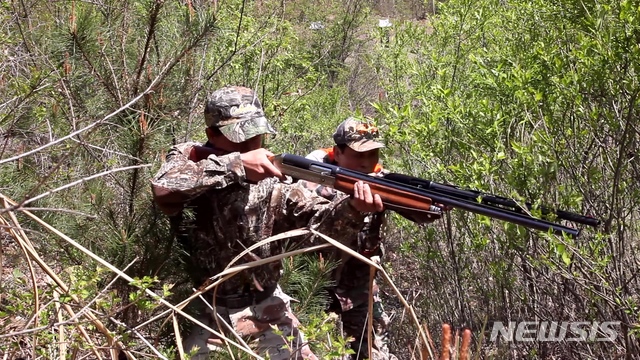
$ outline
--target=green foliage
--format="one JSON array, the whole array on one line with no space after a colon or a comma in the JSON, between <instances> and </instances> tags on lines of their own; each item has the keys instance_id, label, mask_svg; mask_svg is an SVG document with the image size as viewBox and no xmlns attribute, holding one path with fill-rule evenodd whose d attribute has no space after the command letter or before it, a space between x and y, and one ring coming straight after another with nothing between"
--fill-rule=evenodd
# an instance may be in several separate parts
<instances>
[{"instance_id":1,"label":"green foliage","mask_svg":"<svg viewBox=\"0 0 640 360\"><path fill-rule=\"evenodd\" d=\"M338 264L335 261L327 260L315 254L291 258L284 262L284 269L282 282L285 286L286 292L293 294L298 301L293 305L294 311L299 318L303 320L309 315L317 314L324 310L328 305L328 295L326 289L333 285L330 275L336 268Z\"/></svg>"},{"instance_id":2,"label":"green foliage","mask_svg":"<svg viewBox=\"0 0 640 360\"><path fill-rule=\"evenodd\" d=\"M417 314L433 329L445 319L477 328L487 319L533 319L621 321L627 325L639 322L637 260L640 157L637 153L640 49L638 1L451 1L437 4L438 13L423 21L391 19L394 26L386 30L374 27L378 17L425 10L425 4L399 0L390 11L388 2L348 1L187 1L181 2L136 0L125 2L0 2L0 107L0 193L19 201L52 192L25 205L66 235L135 278L134 285L116 281L107 288L114 275L20 213L16 215L43 258L64 272L71 291L60 295L58 303L80 308L89 305L117 335L137 350L151 352L124 327L112 323L112 318L132 327L164 309L140 290L146 288L174 301L190 291L176 256L180 250L169 236L167 218L153 206L148 182L171 143L202 139L202 105L208 91L230 83L255 88L279 134L267 143L272 151L302 154L332 145L330 136L337 124L353 113L375 117L388 145L382 156L386 168L534 203L589 214L605 221L600 231L585 228L578 239L562 239L456 210L432 225L420 228L396 216L388 247L393 274L404 292L414 294ZM333 265L314 256L286 260L283 286L300 302L293 305L316 352L327 359L348 352L333 320L325 315L323 292ZM0 283L0 318L33 319L35 299L27 266L15 258L20 252L9 235L3 238L3 261L21 265ZM524 356L571 358L582 352L610 358L615 347L563 343L564 350L543 344L516 344L512 350ZM392 349L402 359L408 358L404 339L415 339L415 329L401 322L392 326ZM57 358L58 332L47 330L38 335L38 356ZM142 330L161 338L160 351L168 355L177 353L168 327L156 323ZM633 357L640 351L636 338L618 339L615 345ZM39 313L40 324L58 321L53 301ZM0 343L4 351L18 351L25 336ZM87 348L86 341L75 331L68 347ZM149 164L153 166L110 172L95 179L80 181L101 172ZM45 149L11 161L6 160L49 143ZM41 298L53 298L53 287L41 286ZM310 30L311 22L322 22L322 30Z\"/></svg>"},{"instance_id":3,"label":"green foliage","mask_svg":"<svg viewBox=\"0 0 640 360\"><path fill-rule=\"evenodd\" d=\"M349 348L349 342L353 339L349 339L340 334L336 325L336 317L324 315L315 314L312 316L308 316L301 328L312 347L312 351L319 357L323 359L335 359L350 355L355 353L353 349Z\"/></svg>"},{"instance_id":4,"label":"green foliage","mask_svg":"<svg viewBox=\"0 0 640 360\"><path fill-rule=\"evenodd\" d=\"M520 312L529 317L585 319L596 307L602 319L620 318L619 308L609 299L588 296L594 288L584 282L595 282L599 292L615 299L631 289L616 288L601 280L615 278L627 285L635 276L618 272L611 258L627 264L635 262L624 255L637 243L636 212L623 210L636 207L639 199L624 180L637 172L634 147L639 138L628 131L637 121L639 84L637 80L638 47L629 45L637 34L638 17L627 15L638 7L627 3L582 2L456 1L443 4L441 15L432 19L431 28L407 24L398 29L389 48L376 66L389 99L375 105L388 126L387 138L391 147L385 161L397 169L438 181L451 183L513 198L589 214L605 220L602 234L587 228L576 241L534 234L481 217L452 213L436 238L428 232L415 237L428 243L416 254L432 278L448 268L462 288L469 289L462 300L484 309L489 317L506 318L506 313ZM437 257L429 248L443 238L448 245L447 256ZM477 323L473 310L460 306L464 323ZM434 297L441 299L459 295L433 285ZM476 282L463 274L469 267L479 274L488 273ZM562 290L573 286L581 283L568 299ZM553 279L563 278L564 285L556 290ZM514 304L508 293L527 300ZM487 291L503 295L499 298L481 295ZM545 299L553 299L557 307L546 306ZM453 304L442 300L442 311ZM467 249L473 249L472 256L463 255ZM589 304L577 306L589 297ZM420 247L404 245L406 250Z\"/></svg>"},{"instance_id":5,"label":"green foliage","mask_svg":"<svg viewBox=\"0 0 640 360\"><path fill-rule=\"evenodd\" d=\"M348 346L349 341L341 334L337 325L338 315L324 313L330 302L326 289L334 284L330 276L339 264L335 261L328 260L317 254L310 254L288 259L284 262L283 275L281 282L286 293L291 294L295 299L292 303L292 310L301 322L301 329L305 335L314 353L318 356L325 359L331 359L354 353Z\"/></svg>"},{"instance_id":6,"label":"green foliage","mask_svg":"<svg viewBox=\"0 0 640 360\"><path fill-rule=\"evenodd\" d=\"M31 7L3 2L1 42L7 49L0 54L3 70L0 80L0 128L3 133L2 159L6 159L76 132L69 140L49 144L45 150L2 165L0 172L3 193L17 201L52 192L29 204L47 222L100 257L138 279L133 285L115 281L105 272L96 270L93 260L26 218L20 218L23 225L34 230L41 255L61 268L69 268L70 294L61 295L61 300L72 305L93 302L96 310L126 324L137 323L159 311L158 303L143 293L146 288L178 300L189 290L176 255L180 251L169 236L168 221L152 204L148 182L170 144L188 139L202 140L202 103L208 92L227 83L256 87L269 117L281 131L272 147L299 153L312 151L346 115L351 95L344 87L348 60L359 42L354 35L367 16L366 1L332 2L315 8L323 11L328 31L312 33L306 20L301 22L279 2L252 2L233 0L217 6L207 1L168 2L164 1L33 3ZM13 314L30 317L29 277L17 276L11 281L15 297L3 296ZM311 289L303 289L303 280L293 279L293 286L299 286L306 316L319 316L325 306L315 296L327 284L319 279ZM148 331L166 337L167 330L156 323ZM332 18L332 7L343 9L340 18ZM136 340L126 328L119 328L130 342ZM109 170L153 164L120 172ZM81 181L100 172L108 172L102 177ZM327 267L312 276L325 275L331 270ZM73 182L79 183L65 190L55 190ZM177 284L169 295L169 284ZM173 352L170 341L166 351Z\"/></svg>"}]
</instances>

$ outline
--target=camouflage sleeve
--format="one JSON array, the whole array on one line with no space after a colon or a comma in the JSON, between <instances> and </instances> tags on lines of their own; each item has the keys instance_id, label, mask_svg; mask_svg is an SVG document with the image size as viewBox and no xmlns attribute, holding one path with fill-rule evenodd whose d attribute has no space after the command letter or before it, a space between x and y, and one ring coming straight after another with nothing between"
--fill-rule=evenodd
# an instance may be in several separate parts
<instances>
[{"instance_id":1,"label":"camouflage sleeve","mask_svg":"<svg viewBox=\"0 0 640 360\"><path fill-rule=\"evenodd\" d=\"M365 219L365 214L354 209L349 202L349 197L345 194L339 193L332 202L332 206L329 211L313 219L311 225L315 230L328 236L344 244L349 246L352 241L357 235L362 227Z\"/></svg>"},{"instance_id":2,"label":"camouflage sleeve","mask_svg":"<svg viewBox=\"0 0 640 360\"><path fill-rule=\"evenodd\" d=\"M299 183L289 185L283 185L283 200L282 223L288 223L288 228L290 229L309 226L318 231L341 242L348 244L357 234L362 227L366 215L354 209L349 203L349 197L341 193L332 200L324 198L309 190L303 185Z\"/></svg>"},{"instance_id":3,"label":"camouflage sleeve","mask_svg":"<svg viewBox=\"0 0 640 360\"><path fill-rule=\"evenodd\" d=\"M361 254L369 257L377 255L383 255L383 244L386 237L386 231L388 223L386 210L382 212L373 213L365 219L365 224L358 236L358 244Z\"/></svg>"},{"instance_id":4,"label":"camouflage sleeve","mask_svg":"<svg viewBox=\"0 0 640 360\"><path fill-rule=\"evenodd\" d=\"M208 189L213 188L220 189L234 183L244 183L245 177L244 168L238 152L222 156L210 155L206 159L196 162L190 160L189 155L192 148L201 144L195 143L184 143L172 147L167 156L165 162L152 180L152 190L155 201L162 211L171 216L181 211L185 202L197 196Z\"/></svg>"},{"instance_id":5,"label":"camouflage sleeve","mask_svg":"<svg viewBox=\"0 0 640 360\"><path fill-rule=\"evenodd\" d=\"M336 190L330 187L321 185L311 182L305 180L301 180L297 182L309 190L314 192L318 195L323 197L326 199L331 200L335 199L338 193Z\"/></svg>"},{"instance_id":6,"label":"camouflage sleeve","mask_svg":"<svg viewBox=\"0 0 640 360\"><path fill-rule=\"evenodd\" d=\"M300 180L299 183L306 187L308 189L327 199L332 200L336 198L337 192L335 189L304 180ZM316 150L307 155L306 158L312 160L320 162L328 162L327 158L327 154L322 150Z\"/></svg>"}]
</instances>

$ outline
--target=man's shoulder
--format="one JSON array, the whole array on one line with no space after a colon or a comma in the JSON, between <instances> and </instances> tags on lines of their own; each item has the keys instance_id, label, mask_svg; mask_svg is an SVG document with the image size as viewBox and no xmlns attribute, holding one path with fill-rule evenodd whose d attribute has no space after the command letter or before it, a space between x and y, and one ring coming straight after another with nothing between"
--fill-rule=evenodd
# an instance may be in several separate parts
<instances>
[{"instance_id":1,"label":"man's shoulder","mask_svg":"<svg viewBox=\"0 0 640 360\"><path fill-rule=\"evenodd\" d=\"M308 154L305 158L315 161L328 163L329 161L329 157L326 151L322 149L318 149Z\"/></svg>"},{"instance_id":2,"label":"man's shoulder","mask_svg":"<svg viewBox=\"0 0 640 360\"><path fill-rule=\"evenodd\" d=\"M188 156L189 155L191 150L196 147L202 147L203 145L204 144L198 142L192 141L186 141L188 142L184 142L172 145L169 151L170 153L174 153L178 152Z\"/></svg>"},{"instance_id":3,"label":"man's shoulder","mask_svg":"<svg viewBox=\"0 0 640 360\"><path fill-rule=\"evenodd\" d=\"M196 146L203 146L204 144L199 142L193 141L185 141L187 142L178 143L172 146L174 148L184 149L185 148L190 148Z\"/></svg>"},{"instance_id":4,"label":"man's shoulder","mask_svg":"<svg viewBox=\"0 0 640 360\"><path fill-rule=\"evenodd\" d=\"M380 168L377 173L377 175L382 176L383 176L387 175L391 173L391 171L387 169L380 166Z\"/></svg>"}]
</instances>

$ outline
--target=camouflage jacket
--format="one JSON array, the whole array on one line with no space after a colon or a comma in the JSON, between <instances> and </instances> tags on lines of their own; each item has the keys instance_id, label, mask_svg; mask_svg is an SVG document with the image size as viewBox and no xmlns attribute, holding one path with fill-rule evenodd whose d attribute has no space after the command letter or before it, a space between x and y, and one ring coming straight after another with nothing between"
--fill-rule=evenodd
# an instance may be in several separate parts
<instances>
[{"instance_id":1,"label":"camouflage jacket","mask_svg":"<svg viewBox=\"0 0 640 360\"><path fill-rule=\"evenodd\" d=\"M272 177L255 184L245 182L245 174L239 153L212 155L198 162L190 160L191 149L202 144L184 143L173 147L168 154L165 162L152 181L154 199L163 212L170 216L172 227L185 250L187 270L196 286L202 285L209 278L223 271L233 258L251 245L270 236L294 229L310 226L337 240L349 241L356 236L364 221L364 215L352 208L344 196L329 200L310 191L299 184L285 184ZM281 263L276 262L243 271L221 284L216 293L220 296L229 296L241 293L249 287L253 290L276 286L280 277ZM257 257L264 258L282 253L284 248L282 240L267 244L254 251L254 256L242 259L235 264L247 263Z\"/></svg>"},{"instance_id":2,"label":"camouflage jacket","mask_svg":"<svg viewBox=\"0 0 640 360\"><path fill-rule=\"evenodd\" d=\"M336 285L334 292L341 304L342 310L346 311L353 307L368 301L369 271L369 266L363 262L341 252L336 252L328 255L341 260L341 263L334 273L334 278ZM352 249L369 258L383 256L383 242L387 221L386 212L368 214L357 235L353 236L346 244ZM345 195L332 188L303 181L300 181L305 187L330 200ZM312 160L327 163L333 162L324 150L316 150L305 157Z\"/></svg>"}]
</instances>

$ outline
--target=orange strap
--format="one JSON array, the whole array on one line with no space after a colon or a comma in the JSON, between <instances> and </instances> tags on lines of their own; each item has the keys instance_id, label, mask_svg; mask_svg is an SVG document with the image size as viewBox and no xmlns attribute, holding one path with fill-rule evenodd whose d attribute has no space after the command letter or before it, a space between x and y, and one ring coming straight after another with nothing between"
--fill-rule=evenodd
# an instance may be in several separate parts
<instances>
[{"instance_id":1,"label":"orange strap","mask_svg":"<svg viewBox=\"0 0 640 360\"><path fill-rule=\"evenodd\" d=\"M331 148L327 148L321 149L321 150L326 153L330 163L333 163L335 160L334 147L329 147Z\"/></svg>"}]
</instances>

